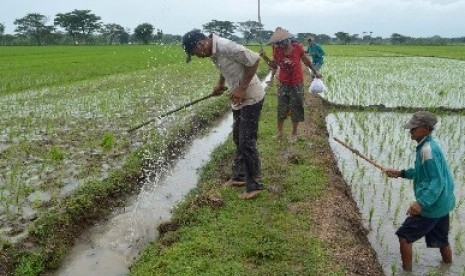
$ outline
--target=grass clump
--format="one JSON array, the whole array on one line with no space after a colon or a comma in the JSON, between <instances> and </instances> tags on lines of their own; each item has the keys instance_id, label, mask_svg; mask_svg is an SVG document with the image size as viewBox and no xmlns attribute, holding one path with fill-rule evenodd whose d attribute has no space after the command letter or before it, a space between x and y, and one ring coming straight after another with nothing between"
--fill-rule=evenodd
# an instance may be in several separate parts
<instances>
[{"instance_id":1,"label":"grass clump","mask_svg":"<svg viewBox=\"0 0 465 276\"><path fill-rule=\"evenodd\" d=\"M105 133L102 138L101 145L102 148L107 151L112 149L115 145L116 144L115 137L112 133Z\"/></svg>"},{"instance_id":2,"label":"grass clump","mask_svg":"<svg viewBox=\"0 0 465 276\"><path fill-rule=\"evenodd\" d=\"M55 164L58 163L65 158L65 151L55 146L52 146L48 152L47 156L50 161Z\"/></svg>"}]
</instances>

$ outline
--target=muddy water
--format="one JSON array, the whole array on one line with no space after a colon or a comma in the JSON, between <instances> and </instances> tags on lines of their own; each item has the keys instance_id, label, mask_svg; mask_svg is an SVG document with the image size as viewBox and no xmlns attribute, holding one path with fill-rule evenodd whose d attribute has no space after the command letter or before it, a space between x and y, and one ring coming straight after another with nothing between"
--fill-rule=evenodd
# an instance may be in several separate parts
<instances>
[{"instance_id":1,"label":"muddy water","mask_svg":"<svg viewBox=\"0 0 465 276\"><path fill-rule=\"evenodd\" d=\"M145 184L140 193L131 203L114 214L112 218L94 227L81 236L76 245L65 259L61 268L52 275L125 275L129 272L128 267L138 255L143 246L157 237L158 233L156 229L159 224L168 220L171 216L170 211L187 193L197 185L197 171L209 158L210 153L219 145L226 140L231 130L232 120L232 114L229 114L216 125L208 135L196 138L166 176Z\"/></svg>"},{"instance_id":2,"label":"muddy water","mask_svg":"<svg viewBox=\"0 0 465 276\"><path fill-rule=\"evenodd\" d=\"M406 217L405 211L410 203L415 200L410 180L388 178L378 169L353 153L332 139L336 137L344 141L363 154L385 166L399 169L408 168L413 165L414 152L416 143L410 139L409 133L401 128L401 122L407 122L411 114L391 113L356 112L339 112L330 114L326 119L331 145L341 171L346 181L351 188L353 196L362 214L365 226L369 231L368 237L377 254L386 275L402 275L398 241L395 232ZM451 212L451 230L449 236L449 241L453 249L454 259L451 265L443 264L438 249L426 248L424 239L417 241L413 246L413 273L407 275L465 275L465 135L461 132L465 131L465 117L456 115L438 116L439 121L433 135L441 145L455 179L456 208Z\"/></svg>"},{"instance_id":3,"label":"muddy water","mask_svg":"<svg viewBox=\"0 0 465 276\"><path fill-rule=\"evenodd\" d=\"M187 195L189 191L196 187L198 179L197 170L203 166L208 160L210 155L215 148L226 141L231 131L232 119L232 112L221 120L211 129L207 135L201 136L194 140L185 152L166 174L155 178L143 186L139 195L135 198L124 208L114 213L110 219L90 229L79 238L76 245L65 258L60 269L48 276L93 276L110 275L114 276L125 275L129 274L129 267L138 256L143 247L158 236L157 228L160 224L169 220L171 216L171 209ZM266 87L272 74L268 74L262 82L262 87Z\"/></svg>"}]
</instances>

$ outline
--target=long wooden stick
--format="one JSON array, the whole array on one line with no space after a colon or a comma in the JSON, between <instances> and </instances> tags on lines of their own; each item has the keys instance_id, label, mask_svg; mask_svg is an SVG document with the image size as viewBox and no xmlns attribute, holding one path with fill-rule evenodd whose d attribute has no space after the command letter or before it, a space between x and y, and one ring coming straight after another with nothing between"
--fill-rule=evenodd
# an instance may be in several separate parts
<instances>
[{"instance_id":1,"label":"long wooden stick","mask_svg":"<svg viewBox=\"0 0 465 276\"><path fill-rule=\"evenodd\" d=\"M140 124L128 130L128 133L130 133L142 127L159 119L167 116L182 109L186 108L199 102L214 96L214 94L210 94L195 100L189 103L183 105L177 108L158 116L155 118Z\"/></svg>"},{"instance_id":2,"label":"long wooden stick","mask_svg":"<svg viewBox=\"0 0 465 276\"><path fill-rule=\"evenodd\" d=\"M262 38L262 35L263 29L261 21L261 9L260 0L258 0L258 14L259 30L259 38L260 48L263 52Z\"/></svg>"},{"instance_id":3,"label":"long wooden stick","mask_svg":"<svg viewBox=\"0 0 465 276\"><path fill-rule=\"evenodd\" d=\"M384 172L386 169L385 167L379 164L373 160L367 157L358 151L339 139L335 137L334 136L334 140L335 140L342 145L357 155L371 164L378 168Z\"/></svg>"}]
</instances>

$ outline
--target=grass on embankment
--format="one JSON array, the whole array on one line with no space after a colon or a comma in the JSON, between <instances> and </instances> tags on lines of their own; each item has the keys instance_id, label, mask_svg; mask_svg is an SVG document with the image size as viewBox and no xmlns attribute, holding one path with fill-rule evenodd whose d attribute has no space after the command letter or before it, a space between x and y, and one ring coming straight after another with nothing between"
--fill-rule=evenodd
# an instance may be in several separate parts
<instances>
[{"instance_id":1,"label":"grass on embankment","mask_svg":"<svg viewBox=\"0 0 465 276\"><path fill-rule=\"evenodd\" d=\"M258 147L262 158L262 168L266 190L255 199L248 201L237 199L243 189L231 188L224 188L220 185L226 180L230 172L231 159L235 149L231 140L215 151L210 162L203 168L199 185L174 212L171 224L176 230L166 231L165 227L160 227L164 233L144 251L139 261L131 267L131 275L328 275L343 275L343 271L332 266L330 253L321 240L313 236L310 222L311 210L306 206L324 194L328 179L324 173L324 168L312 164L311 159L310 144L317 141L301 140L294 144L290 144L286 141L278 142L272 137L276 132L276 96L267 94L260 123ZM286 121L285 127L289 128L290 122Z\"/></svg>"}]
</instances>

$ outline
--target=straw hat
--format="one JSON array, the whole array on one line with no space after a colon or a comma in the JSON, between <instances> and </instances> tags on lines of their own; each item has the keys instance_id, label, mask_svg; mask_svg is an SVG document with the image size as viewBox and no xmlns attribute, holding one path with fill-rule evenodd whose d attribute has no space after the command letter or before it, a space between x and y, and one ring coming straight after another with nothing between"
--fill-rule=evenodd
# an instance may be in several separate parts
<instances>
[{"instance_id":1,"label":"straw hat","mask_svg":"<svg viewBox=\"0 0 465 276\"><path fill-rule=\"evenodd\" d=\"M295 36L287 31L287 30L280 27L276 27L275 31L270 38L268 42L270 44L274 44L281 41L288 39L290 39L294 37Z\"/></svg>"}]
</instances>

